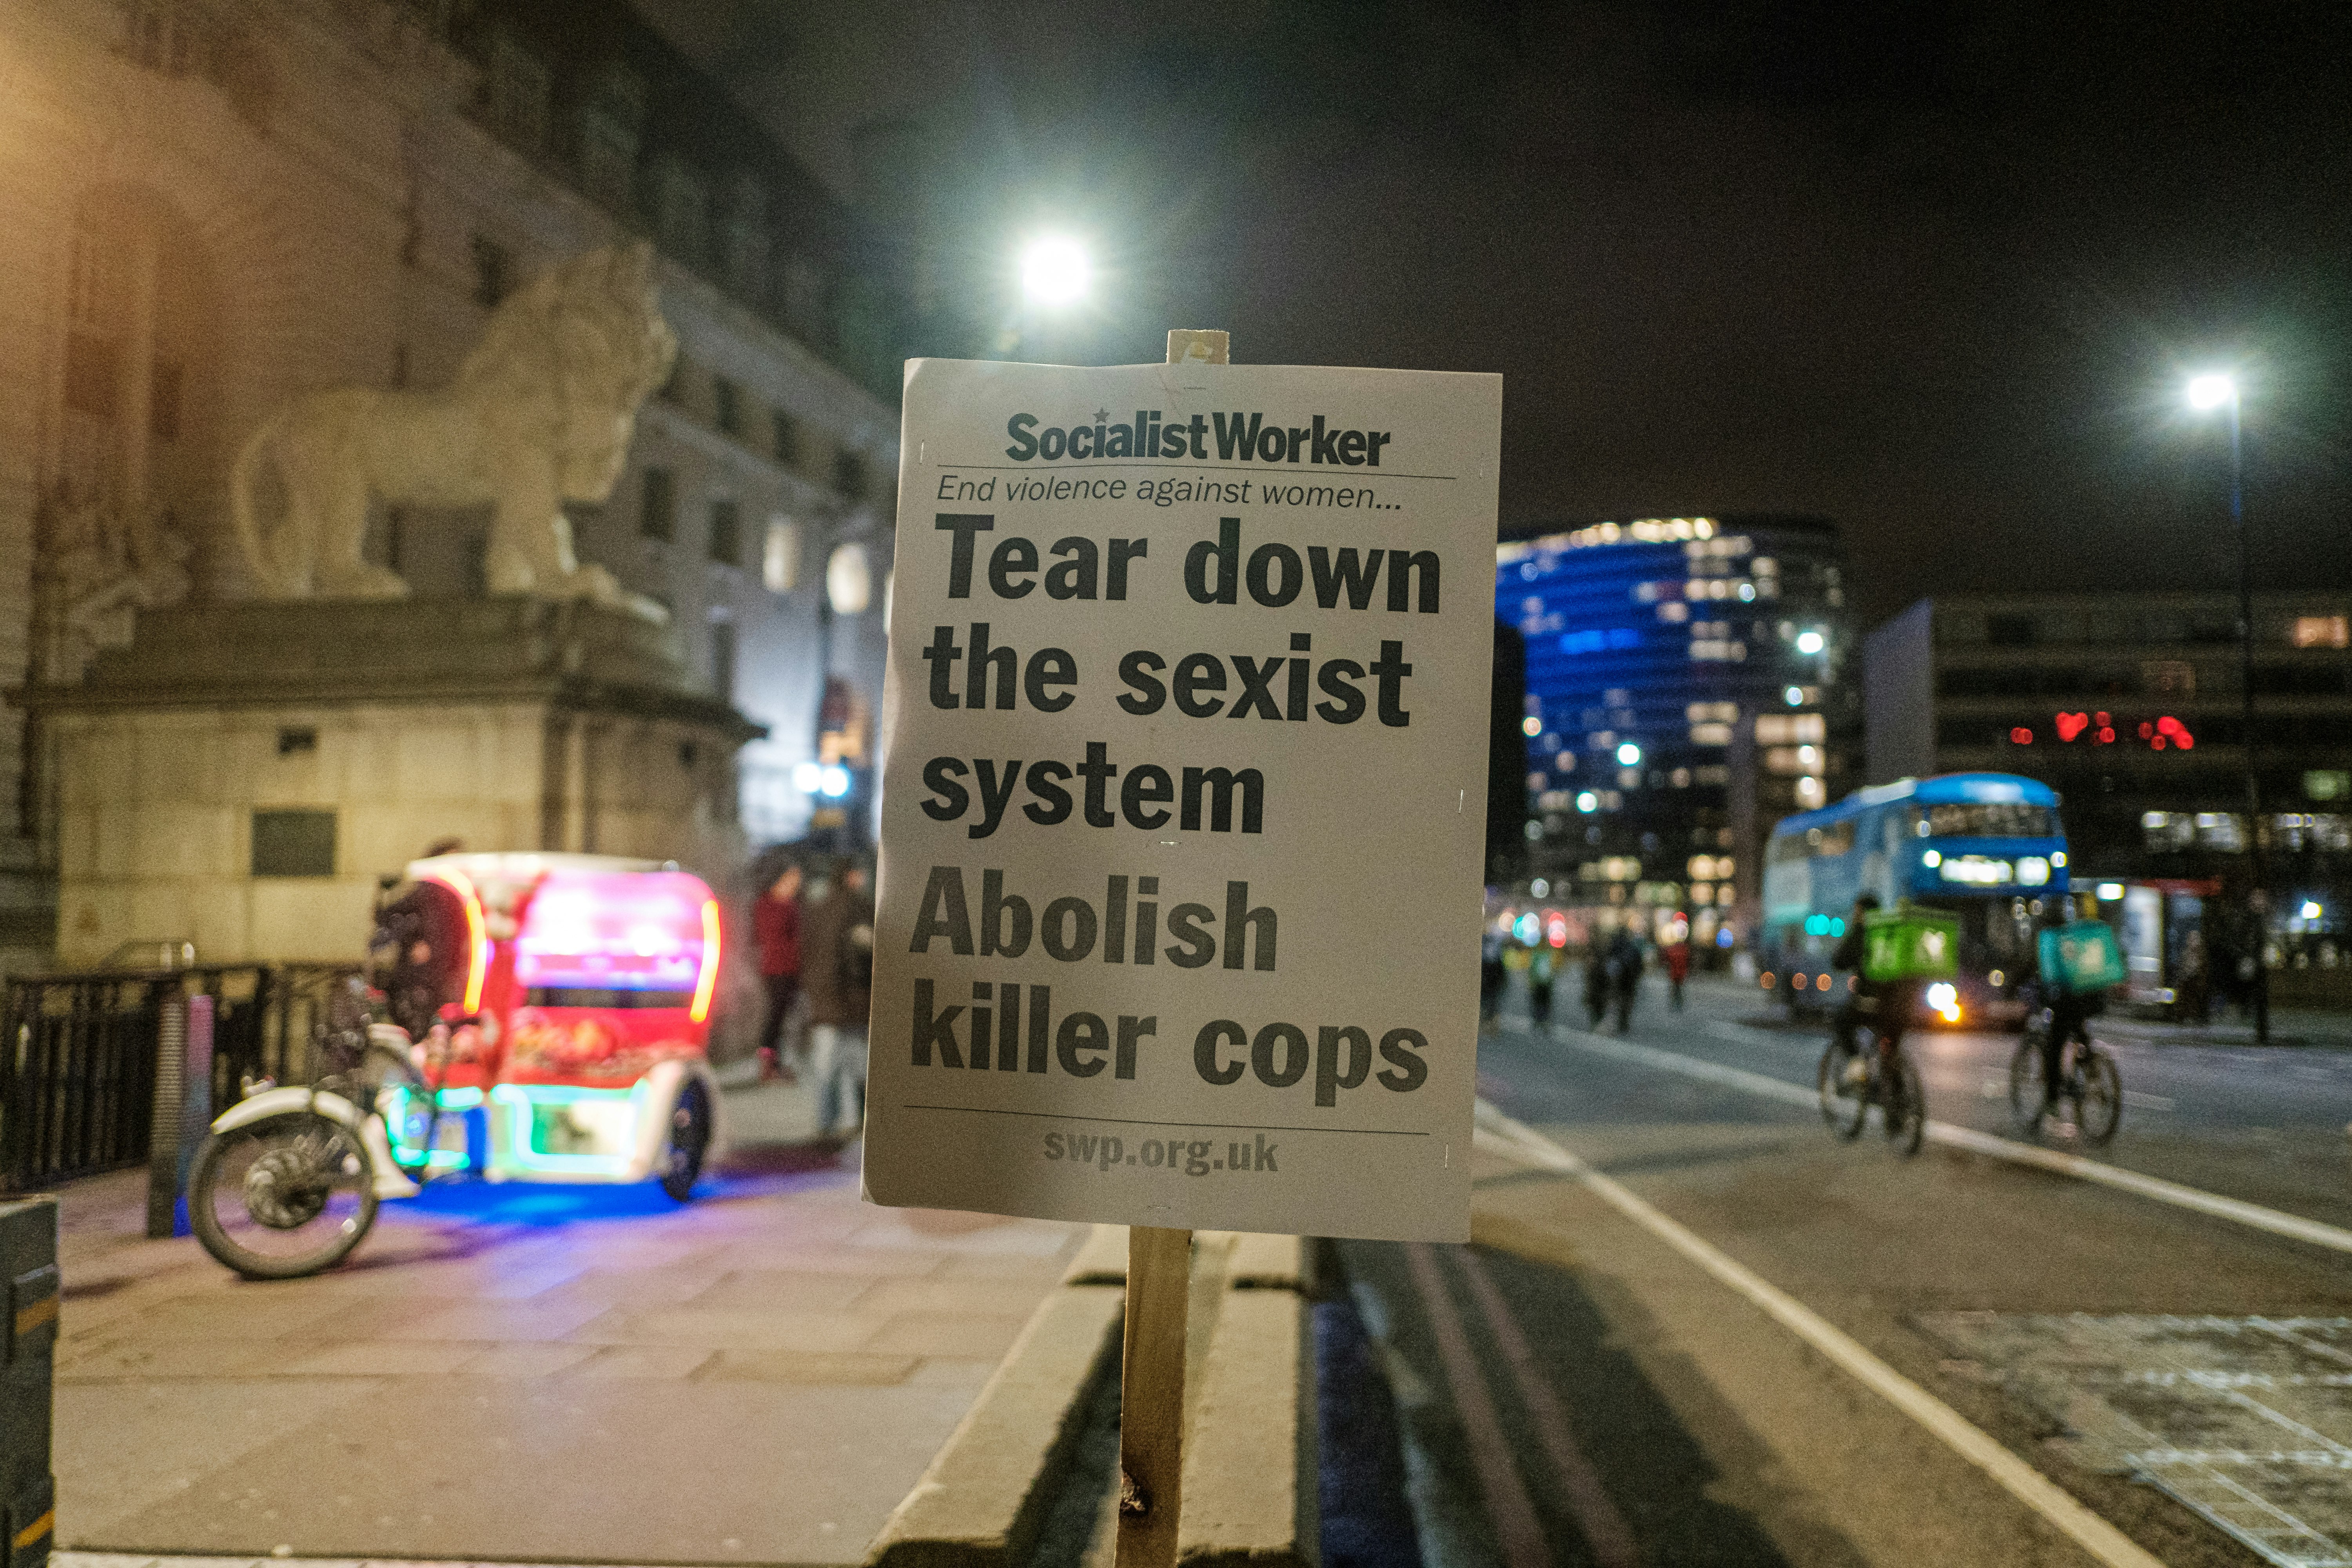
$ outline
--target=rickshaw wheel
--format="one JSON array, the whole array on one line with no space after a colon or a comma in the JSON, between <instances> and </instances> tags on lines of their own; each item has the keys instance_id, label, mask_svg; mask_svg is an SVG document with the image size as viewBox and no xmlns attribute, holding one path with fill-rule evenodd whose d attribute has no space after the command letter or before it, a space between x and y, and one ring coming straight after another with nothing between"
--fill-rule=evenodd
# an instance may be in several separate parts
<instances>
[{"instance_id":1,"label":"rickshaw wheel","mask_svg":"<svg viewBox=\"0 0 2352 1568\"><path fill-rule=\"evenodd\" d=\"M661 1186L671 1198L681 1203L688 1201L699 1176L711 1134L711 1115L705 1087L698 1081L688 1081L672 1109L670 1129L665 1144Z\"/></svg>"}]
</instances>

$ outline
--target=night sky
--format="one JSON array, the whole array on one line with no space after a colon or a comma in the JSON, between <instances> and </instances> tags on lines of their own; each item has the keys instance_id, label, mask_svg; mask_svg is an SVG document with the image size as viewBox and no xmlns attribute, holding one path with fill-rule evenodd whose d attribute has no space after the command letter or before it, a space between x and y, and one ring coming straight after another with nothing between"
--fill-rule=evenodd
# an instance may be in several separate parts
<instances>
[{"instance_id":1,"label":"night sky","mask_svg":"<svg viewBox=\"0 0 2352 1568\"><path fill-rule=\"evenodd\" d=\"M646 0L646 8L835 188L895 205L924 225L930 296L1024 332L1018 357L1096 363L1157 360L1168 325L1227 327L1237 360L1498 371L1506 376L1504 525L1746 510L1817 511L1844 526L1865 626L1938 589L2211 585L2235 581L2219 431L2179 412L2184 371L2230 363L2244 373L2259 583L2352 587L2352 9L2339 4L1768 5L1748 0L1577 5L1252 3L948 5L908 0ZM1086 236L1106 262L1095 310L1065 326L1014 319L1009 258L1022 235L1051 229Z\"/></svg>"}]
</instances>

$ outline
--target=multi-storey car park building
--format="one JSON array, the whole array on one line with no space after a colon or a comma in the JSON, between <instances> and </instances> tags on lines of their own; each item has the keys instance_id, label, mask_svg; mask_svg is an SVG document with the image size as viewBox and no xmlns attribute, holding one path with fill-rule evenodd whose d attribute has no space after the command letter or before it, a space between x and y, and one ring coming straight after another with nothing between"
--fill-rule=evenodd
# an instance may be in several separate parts
<instances>
[{"instance_id":1,"label":"multi-storey car park building","mask_svg":"<svg viewBox=\"0 0 2352 1568\"><path fill-rule=\"evenodd\" d=\"M1864 651L1869 781L1980 768L2027 774L2057 788L2077 886L2133 882L2221 894L2202 902L2203 941L2218 960L2247 946L2242 922L2251 863L2244 695L2237 595L2225 592L1969 595L1925 599L1870 634ZM2254 595L2252 741L2275 995L2352 997L2345 904L2352 887L2352 594L2321 590Z\"/></svg>"},{"instance_id":2,"label":"multi-storey car park building","mask_svg":"<svg viewBox=\"0 0 2352 1568\"><path fill-rule=\"evenodd\" d=\"M1718 952L1754 934L1764 840L1781 816L1823 804L1847 789L1861 711L1845 681L1852 645L1843 584L1843 555L1834 525L1815 517L1761 515L1667 518L1597 524L1508 541L1498 547L1497 614L1526 639L1529 891L1571 905L1689 914L1694 942Z\"/></svg>"}]
</instances>

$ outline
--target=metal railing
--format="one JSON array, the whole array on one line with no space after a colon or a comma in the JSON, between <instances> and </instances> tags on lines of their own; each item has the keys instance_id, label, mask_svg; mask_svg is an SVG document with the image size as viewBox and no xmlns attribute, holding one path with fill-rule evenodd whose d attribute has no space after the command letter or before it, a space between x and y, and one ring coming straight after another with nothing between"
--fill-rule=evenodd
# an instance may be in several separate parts
<instances>
[{"instance_id":1,"label":"metal railing","mask_svg":"<svg viewBox=\"0 0 2352 1568\"><path fill-rule=\"evenodd\" d=\"M311 1039L326 1019L329 996L356 965L285 963L205 965L173 971L100 972L9 978L0 1017L0 1192L28 1191L65 1178L136 1165L149 1160L155 1110L159 1053L166 1017L196 994L212 998L212 1107L234 1104L248 1078L301 1082L309 1073Z\"/></svg>"}]
</instances>

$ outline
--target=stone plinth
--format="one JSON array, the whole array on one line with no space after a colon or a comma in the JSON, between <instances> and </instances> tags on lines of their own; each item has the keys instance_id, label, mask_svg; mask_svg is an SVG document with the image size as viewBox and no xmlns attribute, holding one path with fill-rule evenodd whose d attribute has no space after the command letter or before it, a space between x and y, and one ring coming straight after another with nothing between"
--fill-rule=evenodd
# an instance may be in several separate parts
<instances>
[{"instance_id":1,"label":"stone plinth","mask_svg":"<svg viewBox=\"0 0 2352 1568\"><path fill-rule=\"evenodd\" d=\"M443 836L478 850L562 849L672 858L708 876L725 871L741 852L734 809L733 752L761 731L689 677L668 629L593 604L508 598L189 605L142 613L132 645L100 656L79 685L17 692L40 729L58 842L60 963L89 963L132 938L191 938L205 961L350 958L360 950L376 883Z\"/></svg>"}]
</instances>

